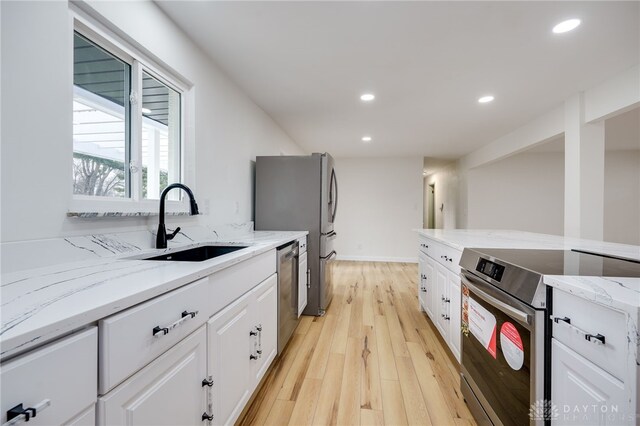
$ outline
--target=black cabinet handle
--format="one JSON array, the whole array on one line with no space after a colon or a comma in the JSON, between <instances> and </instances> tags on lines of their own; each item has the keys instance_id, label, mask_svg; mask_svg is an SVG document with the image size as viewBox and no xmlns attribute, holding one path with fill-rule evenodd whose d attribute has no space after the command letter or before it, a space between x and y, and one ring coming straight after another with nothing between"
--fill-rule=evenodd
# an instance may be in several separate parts
<instances>
[{"instance_id":1,"label":"black cabinet handle","mask_svg":"<svg viewBox=\"0 0 640 426\"><path fill-rule=\"evenodd\" d=\"M257 360L258 358L256 355L250 354L250 360Z\"/></svg>"},{"instance_id":2,"label":"black cabinet handle","mask_svg":"<svg viewBox=\"0 0 640 426\"><path fill-rule=\"evenodd\" d=\"M202 415L202 421L208 420L206 421L212 421L214 417L213 415L209 415L208 413L204 412Z\"/></svg>"},{"instance_id":3,"label":"black cabinet handle","mask_svg":"<svg viewBox=\"0 0 640 426\"><path fill-rule=\"evenodd\" d=\"M560 323L558 322L561 321L568 323L566 324L571 324L571 319L567 317L561 317L563 318L557 317L553 317L553 321L556 323Z\"/></svg>"},{"instance_id":4,"label":"black cabinet handle","mask_svg":"<svg viewBox=\"0 0 640 426\"><path fill-rule=\"evenodd\" d=\"M186 311L183 311L181 315L183 318L187 316L191 316L189 317L194 318L197 314L199 312L195 311L189 312L185 310Z\"/></svg>"},{"instance_id":5,"label":"black cabinet handle","mask_svg":"<svg viewBox=\"0 0 640 426\"><path fill-rule=\"evenodd\" d=\"M591 342L593 338L594 339L599 341L603 344L605 344L605 336L598 333L597 335L589 334L585 334L585 338L586 340Z\"/></svg>"},{"instance_id":6,"label":"black cabinet handle","mask_svg":"<svg viewBox=\"0 0 640 426\"><path fill-rule=\"evenodd\" d=\"M212 379L206 379L206 378L202 380L202 387L206 386L211 387L212 387L214 383Z\"/></svg>"},{"instance_id":7,"label":"black cabinet handle","mask_svg":"<svg viewBox=\"0 0 640 426\"><path fill-rule=\"evenodd\" d=\"M252 336L257 336L257 332L252 330L250 330L249 335Z\"/></svg>"},{"instance_id":8,"label":"black cabinet handle","mask_svg":"<svg viewBox=\"0 0 640 426\"><path fill-rule=\"evenodd\" d=\"M165 335L169 333L169 329L165 327L155 326L152 331L152 335L154 336L162 332L163 335Z\"/></svg>"}]
</instances>

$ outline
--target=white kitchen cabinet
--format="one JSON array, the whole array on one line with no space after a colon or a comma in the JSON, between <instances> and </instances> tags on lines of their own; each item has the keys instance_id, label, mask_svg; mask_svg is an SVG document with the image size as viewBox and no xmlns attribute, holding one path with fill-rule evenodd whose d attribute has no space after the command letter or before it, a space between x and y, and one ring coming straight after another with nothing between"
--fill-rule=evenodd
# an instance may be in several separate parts
<instances>
[{"instance_id":1,"label":"white kitchen cabinet","mask_svg":"<svg viewBox=\"0 0 640 426\"><path fill-rule=\"evenodd\" d=\"M278 314L277 305L278 301L277 282L277 275L274 274L258 286L253 292L253 303L255 307L256 318L254 322L258 335L254 336L253 343L258 348L254 351L257 355L257 359L252 360L252 375L253 387L257 386L277 354L277 326Z\"/></svg>"},{"instance_id":2,"label":"white kitchen cabinet","mask_svg":"<svg viewBox=\"0 0 640 426\"><path fill-rule=\"evenodd\" d=\"M460 269L458 264L461 254L458 250L429 239L421 238L418 255L419 265L419 281L418 285L420 305L430 318L458 361L461 359L461 338L460 334L461 314L461 297L460 292L461 288L459 275Z\"/></svg>"},{"instance_id":3,"label":"white kitchen cabinet","mask_svg":"<svg viewBox=\"0 0 640 426\"><path fill-rule=\"evenodd\" d=\"M181 425L199 425L203 423L203 416L207 408L206 397L208 388L202 384L206 377L206 329L204 325L106 395L100 398L98 404L98 423L104 425L164 425L168 426Z\"/></svg>"},{"instance_id":4,"label":"white kitchen cabinet","mask_svg":"<svg viewBox=\"0 0 640 426\"><path fill-rule=\"evenodd\" d=\"M418 293L419 309L422 311L427 312L428 295L427 282L427 256L423 253L419 251L418 260L418 270L419 274L418 285Z\"/></svg>"},{"instance_id":5,"label":"white kitchen cabinet","mask_svg":"<svg viewBox=\"0 0 640 426\"><path fill-rule=\"evenodd\" d=\"M207 277L194 282L99 321L100 343L99 393L104 394L173 346L206 322L211 313L208 302L209 281Z\"/></svg>"},{"instance_id":6,"label":"white kitchen cabinet","mask_svg":"<svg viewBox=\"0 0 640 426\"><path fill-rule=\"evenodd\" d=\"M208 325L208 370L212 382L211 409L214 424L233 424L241 413L255 388L275 357L277 350L277 275L274 274L250 292L246 294L209 320Z\"/></svg>"},{"instance_id":7,"label":"white kitchen cabinet","mask_svg":"<svg viewBox=\"0 0 640 426\"><path fill-rule=\"evenodd\" d=\"M95 425L95 416L90 416L94 411L97 394L97 327L92 327L86 330L72 335L20 356L3 364L0 369L1 407L1 425L8 421L8 411L15 408L15 412L30 409L27 413L18 415L12 420L35 426L42 425L73 424ZM25 420L28 412L29 418L28 424ZM33 408L36 414L33 418Z\"/></svg>"},{"instance_id":8,"label":"white kitchen cabinet","mask_svg":"<svg viewBox=\"0 0 640 426\"><path fill-rule=\"evenodd\" d=\"M551 422L554 426L567 425L601 425L634 424L634 419L623 409L628 405L625 399L624 384L617 379L557 340L552 338L552 369L551 373L552 391L552 402L557 408Z\"/></svg>"},{"instance_id":9,"label":"white kitchen cabinet","mask_svg":"<svg viewBox=\"0 0 640 426\"><path fill-rule=\"evenodd\" d=\"M309 281L309 275L307 257L307 253L305 252L299 255L298 282L298 318L302 313L307 304L307 296Z\"/></svg>"},{"instance_id":10,"label":"white kitchen cabinet","mask_svg":"<svg viewBox=\"0 0 640 426\"><path fill-rule=\"evenodd\" d=\"M436 302L437 304L435 325L445 340L447 341L449 333L449 288L448 272L446 268L438 264L436 267Z\"/></svg>"},{"instance_id":11,"label":"white kitchen cabinet","mask_svg":"<svg viewBox=\"0 0 640 426\"><path fill-rule=\"evenodd\" d=\"M461 286L460 277L452 272L448 271L448 295L449 301L448 305L449 329L448 333L449 339L449 346L454 355L457 360L461 360Z\"/></svg>"},{"instance_id":12,"label":"white kitchen cabinet","mask_svg":"<svg viewBox=\"0 0 640 426\"><path fill-rule=\"evenodd\" d=\"M251 310L252 294L248 293L209 320L207 325L208 343L208 370L213 382L211 399L212 405L211 409L214 424L233 424L251 395L250 385L251 381L251 357L255 352L250 332L255 331L255 322Z\"/></svg>"}]
</instances>

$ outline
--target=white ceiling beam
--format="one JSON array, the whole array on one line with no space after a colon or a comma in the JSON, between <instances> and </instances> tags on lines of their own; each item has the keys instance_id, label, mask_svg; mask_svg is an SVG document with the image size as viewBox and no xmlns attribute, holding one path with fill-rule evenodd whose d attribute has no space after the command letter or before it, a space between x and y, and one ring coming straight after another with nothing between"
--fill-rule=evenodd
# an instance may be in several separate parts
<instances>
[{"instance_id":1,"label":"white ceiling beam","mask_svg":"<svg viewBox=\"0 0 640 426\"><path fill-rule=\"evenodd\" d=\"M584 118L587 123L603 120L634 108L640 105L640 65L637 65L586 91L584 95Z\"/></svg>"}]
</instances>

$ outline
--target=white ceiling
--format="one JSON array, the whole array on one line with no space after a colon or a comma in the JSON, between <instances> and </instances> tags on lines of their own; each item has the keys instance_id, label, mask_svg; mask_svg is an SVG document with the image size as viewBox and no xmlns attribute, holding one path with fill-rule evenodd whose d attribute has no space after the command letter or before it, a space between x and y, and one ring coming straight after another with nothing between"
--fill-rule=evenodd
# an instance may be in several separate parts
<instances>
[{"instance_id":1,"label":"white ceiling","mask_svg":"<svg viewBox=\"0 0 640 426\"><path fill-rule=\"evenodd\" d=\"M639 2L596 2L290 2L158 1L159 6L259 105L298 143L310 151L329 151L335 156L394 156L415 155L439 158L458 158L561 104L571 94L588 88L640 62ZM574 17L582 19L581 27L564 35L552 35L551 29L557 22ZM358 95L371 91L378 97L372 104L362 104ZM491 104L477 104L478 96L493 93L497 99ZM364 134L374 137L368 145L359 140Z\"/></svg>"}]
</instances>

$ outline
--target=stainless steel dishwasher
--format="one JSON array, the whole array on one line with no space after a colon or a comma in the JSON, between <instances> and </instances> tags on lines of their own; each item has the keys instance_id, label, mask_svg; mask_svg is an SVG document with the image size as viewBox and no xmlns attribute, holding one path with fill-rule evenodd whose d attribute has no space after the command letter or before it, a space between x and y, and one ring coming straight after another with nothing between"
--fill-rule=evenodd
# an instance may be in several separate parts
<instances>
[{"instance_id":1,"label":"stainless steel dishwasher","mask_svg":"<svg viewBox=\"0 0 640 426\"><path fill-rule=\"evenodd\" d=\"M298 263L299 251L298 242L297 240L277 248L277 265L278 287L278 354L280 354L292 335L299 321L297 312L298 310Z\"/></svg>"}]
</instances>

